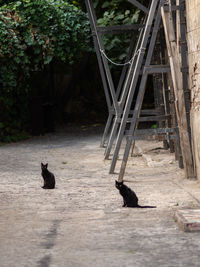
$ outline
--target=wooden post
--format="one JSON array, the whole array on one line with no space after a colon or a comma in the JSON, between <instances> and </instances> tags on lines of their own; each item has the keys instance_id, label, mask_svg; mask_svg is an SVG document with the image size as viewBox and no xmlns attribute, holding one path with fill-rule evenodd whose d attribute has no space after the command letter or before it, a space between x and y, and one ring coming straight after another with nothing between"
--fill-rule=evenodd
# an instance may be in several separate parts
<instances>
[{"instance_id":1,"label":"wooden post","mask_svg":"<svg viewBox=\"0 0 200 267\"><path fill-rule=\"evenodd\" d=\"M177 47L179 54L181 53L181 49L180 44L181 39L180 24L180 10L177 10L176 13L176 33ZM180 0L176 0L176 5L179 6L180 4Z\"/></svg>"},{"instance_id":2,"label":"wooden post","mask_svg":"<svg viewBox=\"0 0 200 267\"><path fill-rule=\"evenodd\" d=\"M192 152L189 137L186 112L185 101L183 87L182 76L179 52L177 48L176 40L174 30L173 24L172 13L170 9L165 14L164 7L161 7L161 11L164 28L167 48L168 53L172 79L174 89L175 101L175 106L176 110L178 127L179 127L180 141L183 158L184 168L186 178L191 179L196 178L194 170Z\"/></svg>"}]
</instances>

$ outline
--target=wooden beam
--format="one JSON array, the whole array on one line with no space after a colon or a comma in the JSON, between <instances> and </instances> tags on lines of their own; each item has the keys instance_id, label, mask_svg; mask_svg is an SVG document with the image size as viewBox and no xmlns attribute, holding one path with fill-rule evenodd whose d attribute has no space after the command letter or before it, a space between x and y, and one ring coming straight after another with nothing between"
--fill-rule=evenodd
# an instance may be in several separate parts
<instances>
[{"instance_id":1,"label":"wooden beam","mask_svg":"<svg viewBox=\"0 0 200 267\"><path fill-rule=\"evenodd\" d=\"M149 9L144 6L141 4L136 0L128 0L128 1L141 10L145 13L148 14L149 13Z\"/></svg>"},{"instance_id":2,"label":"wooden beam","mask_svg":"<svg viewBox=\"0 0 200 267\"><path fill-rule=\"evenodd\" d=\"M170 11L166 13L163 7L161 7L161 11L164 28L166 42L169 60L174 91L175 99L175 105L177 117L177 121L179 130L180 138L180 143L183 157L184 169L186 178L196 178L193 162L192 151L190 142L189 137L186 112L183 86L181 68L179 52L177 48L176 40L174 31L172 15L172 12Z\"/></svg>"}]
</instances>

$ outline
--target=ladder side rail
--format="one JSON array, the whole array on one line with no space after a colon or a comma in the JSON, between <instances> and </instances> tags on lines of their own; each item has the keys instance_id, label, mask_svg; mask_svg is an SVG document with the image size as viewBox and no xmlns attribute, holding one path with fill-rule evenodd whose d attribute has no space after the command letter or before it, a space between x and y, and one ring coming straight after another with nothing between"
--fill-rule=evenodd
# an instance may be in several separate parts
<instances>
[{"instance_id":1,"label":"ladder side rail","mask_svg":"<svg viewBox=\"0 0 200 267\"><path fill-rule=\"evenodd\" d=\"M165 114L170 114L170 105L169 90L169 86L167 78L167 74L166 73L162 73L162 80L163 84L162 88L163 94L163 98L164 104ZM167 63L166 61L165 46L162 45L161 48L161 64L165 64ZM169 140L169 144L170 152L173 153L174 151L174 142L171 140ZM160 41L161 43L165 42L164 37L164 31L163 28L160 32ZM172 120L171 118L166 121L166 124L169 129L170 128L172 127Z\"/></svg>"},{"instance_id":2,"label":"ladder side rail","mask_svg":"<svg viewBox=\"0 0 200 267\"><path fill-rule=\"evenodd\" d=\"M98 42L97 37L95 33L95 30L92 18L92 15L90 14L89 3L85 0L86 7L88 12L88 16L90 21L90 25L92 33L93 40L98 62L99 68L100 73L103 85L104 92L106 100L108 111L108 118L104 131L102 138L101 137L100 147L102 147L104 146L107 133L110 121L112 118L112 110L111 112L112 107L111 100L108 87L107 80L101 54L99 50Z\"/></svg>"},{"instance_id":3,"label":"ladder side rail","mask_svg":"<svg viewBox=\"0 0 200 267\"><path fill-rule=\"evenodd\" d=\"M109 158L114 141L117 135L117 130L118 132L120 121L121 123L121 118L124 108L124 107L130 86L132 78L134 73L135 67L137 60L137 51L139 51L139 48L141 45L142 40L144 31L145 28L141 28L140 30L139 39L138 37L137 43L134 50L134 54L132 55L135 55L132 61L128 71L127 75L122 91L119 102L120 109L121 115L119 112L118 116L116 116L114 121L113 124L107 147L105 151L105 159L109 159ZM147 21L148 16L145 16L144 21L144 22L148 22ZM115 158L113 160L115 161L117 157L118 156L114 155Z\"/></svg>"},{"instance_id":4,"label":"ladder side rail","mask_svg":"<svg viewBox=\"0 0 200 267\"><path fill-rule=\"evenodd\" d=\"M117 129L115 126L116 120L114 119L113 121L113 118L115 114L112 115L112 119L110 115L111 114L109 114L104 132L101 143L101 147L103 147L105 143L105 141L108 135L109 135L107 146L105 152L105 159L107 159L109 158L112 147L116 134ZM120 78L117 89L116 94L118 100L121 92L122 94L123 86L124 82L125 84L126 77L128 74L128 65L124 65L121 73ZM126 62L131 59L133 53L135 40L135 36L133 33L132 35L129 50L128 54L127 54L125 62ZM109 131L111 127L110 136L109 133ZM120 116L122 116L118 114L118 118ZM120 111L119 113L121 113L121 108ZM111 126L112 123L112 128Z\"/></svg>"},{"instance_id":5,"label":"ladder side rail","mask_svg":"<svg viewBox=\"0 0 200 267\"><path fill-rule=\"evenodd\" d=\"M120 112L119 111L119 107L118 104L115 90L114 85L109 67L108 62L104 55L101 54L101 56L105 71L109 88L113 103L114 108L116 113ZM104 51L104 47L102 39L101 34L98 33L97 28L97 19L95 13L94 7L92 1L93 0L86 0L88 10L88 14L90 14L91 21L90 19L90 21L92 25L92 29L94 30L94 34L96 35L99 49L101 51L99 52Z\"/></svg>"},{"instance_id":6,"label":"ladder side rail","mask_svg":"<svg viewBox=\"0 0 200 267\"><path fill-rule=\"evenodd\" d=\"M118 180L122 182L124 175L128 158L130 152L132 141L132 137L137 127L138 119L139 118L143 100L145 91L146 83L148 75L147 71L143 73L141 82L135 105L134 112L128 132L127 140L125 148L124 155L122 161L119 175ZM156 16L154 25L151 37L150 43L146 60L145 66L149 66L151 62L153 51L155 44L157 36L161 21L161 5L163 5L164 1L165 0L161 0L159 4L158 11Z\"/></svg>"},{"instance_id":7,"label":"ladder side rail","mask_svg":"<svg viewBox=\"0 0 200 267\"><path fill-rule=\"evenodd\" d=\"M145 13L148 14L149 13L149 9L147 8L136 0L128 0L128 1L141 10Z\"/></svg>"},{"instance_id":8,"label":"ladder side rail","mask_svg":"<svg viewBox=\"0 0 200 267\"><path fill-rule=\"evenodd\" d=\"M175 141L174 139L176 147L175 145L174 147L175 149L175 159L178 160L179 164L179 168L183 169L184 168L183 164L183 160L181 148L180 143L180 136L178 127L177 118L176 110L175 105L175 98L173 84L172 79L172 75L169 75L168 80L170 88L171 88L170 93L171 94L170 97L171 102L170 107L171 105L171 113L173 112L174 114L172 123L174 124L171 126L176 128L176 132L177 138Z\"/></svg>"},{"instance_id":9,"label":"ladder side rail","mask_svg":"<svg viewBox=\"0 0 200 267\"><path fill-rule=\"evenodd\" d=\"M128 90L129 90L132 79L134 72L137 60L138 52L141 45L142 40L143 36L143 35L145 28L141 28L140 30L139 37L137 43L135 47L134 54L132 55L135 55L134 59L131 63L128 74L126 78L126 79L122 93L121 97L120 98L120 106L123 111L125 103L126 102L126 98L128 94ZM148 16L145 16L144 21L145 25L147 22L147 20Z\"/></svg>"},{"instance_id":10,"label":"ladder side rail","mask_svg":"<svg viewBox=\"0 0 200 267\"><path fill-rule=\"evenodd\" d=\"M158 3L158 0L153 0L150 7L150 12L149 12L143 36L141 43L139 52L137 58L137 60L134 72L129 91L128 96L126 102L126 104L123 115L122 120L118 134L117 139L115 146L113 157L110 168L110 173L113 173L115 168L117 159L121 145L128 117L136 87L138 80L140 71L144 57L145 49L146 49L149 38L150 33L155 15Z\"/></svg>"},{"instance_id":11,"label":"ladder side rail","mask_svg":"<svg viewBox=\"0 0 200 267\"><path fill-rule=\"evenodd\" d=\"M105 72L102 60L101 54L99 50L98 42L97 37L95 33L95 30L94 25L92 19L92 17L89 10L90 10L89 7L88 0L85 0L86 7L87 9L91 27L93 40L96 53L99 67L100 73L102 79L104 91L107 105L108 109L109 112L111 108L111 100L110 98L108 86Z\"/></svg>"},{"instance_id":12,"label":"ladder side rail","mask_svg":"<svg viewBox=\"0 0 200 267\"><path fill-rule=\"evenodd\" d=\"M119 101L119 97L122 89L123 88L123 84L125 80L126 75L129 69L129 65L124 65L122 71L121 76L120 74L120 78L117 89L117 98ZM133 33L131 38L129 50L127 55L126 58L125 62L127 62L132 59L131 58L133 54L134 49L135 37L135 33L134 35Z\"/></svg>"},{"instance_id":13,"label":"ladder side rail","mask_svg":"<svg viewBox=\"0 0 200 267\"><path fill-rule=\"evenodd\" d=\"M183 85L183 89L185 93L185 94L186 114L188 123L188 129L190 141L192 144L191 137L190 116L190 94L188 76L188 56L187 39L186 35L187 35L186 23L185 12L185 0L179 0L180 8L180 45L181 55L182 69Z\"/></svg>"},{"instance_id":14,"label":"ladder side rail","mask_svg":"<svg viewBox=\"0 0 200 267\"><path fill-rule=\"evenodd\" d=\"M106 142L110 128L113 120L113 116L114 116L113 112L109 112L106 124L104 130L101 140L100 144L100 148L101 146L102 148L106 146Z\"/></svg>"},{"instance_id":15,"label":"ladder side rail","mask_svg":"<svg viewBox=\"0 0 200 267\"><path fill-rule=\"evenodd\" d=\"M195 177L195 174L193 162L193 158L189 136L187 122L185 104L184 92L183 91L182 76L180 62L180 58L178 57L178 53L177 46L175 42L175 37L172 16L171 12L165 13L164 9L161 7L162 16L164 27L169 59L171 68L171 72L173 84L174 92L176 100L175 101L175 105L177 117L177 121L179 129L181 149L182 151L184 167L185 176L189 179Z\"/></svg>"}]
</instances>

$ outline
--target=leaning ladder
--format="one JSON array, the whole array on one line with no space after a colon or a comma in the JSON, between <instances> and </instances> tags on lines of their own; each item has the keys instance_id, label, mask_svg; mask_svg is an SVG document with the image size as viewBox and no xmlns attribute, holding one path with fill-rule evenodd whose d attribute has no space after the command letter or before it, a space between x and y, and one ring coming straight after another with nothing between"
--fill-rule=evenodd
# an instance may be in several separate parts
<instances>
[{"instance_id":1,"label":"leaning ladder","mask_svg":"<svg viewBox=\"0 0 200 267\"><path fill-rule=\"evenodd\" d=\"M101 39L98 34L96 19L94 15L94 9L90 0L86 0L87 7L94 39L98 59L103 82L108 94L108 87L105 86L105 76L108 80L108 83L112 98L113 104L115 111L115 118L105 155L109 155L118 126L120 125L114 150L114 152L110 169L110 173L114 172L115 167L121 145L121 143L125 133L125 129L129 118L130 127L126 136L127 141L122 162L119 176L119 180L123 179L127 161L130 150L136 131L136 129L141 110L147 77L149 73L165 73L169 71L167 66L151 66L150 64L158 30L160 25L161 17L161 9L163 8L166 1L162 0L152 0L152 1L149 11L135 0L128 0L136 6L143 9L144 13L148 13L146 24L144 29L141 33L138 44L140 48L138 48L134 63L132 60L128 73L126 80L125 85L122 92L122 96L119 102L117 102L118 98L115 93L112 84L112 80L106 60L100 53L103 49L103 44ZM130 110L139 75L142 70L142 79L140 83L140 88L137 97L136 103L133 112ZM157 133L166 133L169 137L176 129L166 129L157 129ZM144 68L141 67L144 60L144 55L150 35L151 34L150 44L148 50ZM186 177L193 176L191 168L189 174L186 170ZM178 121L179 131L182 130L179 119ZM177 115L179 111L176 103L176 109ZM171 70L173 66L172 62L170 62ZM184 158L184 165L188 163ZM188 144L186 139L183 140L187 142L187 152L188 150ZM173 80L173 85L176 86L174 79ZM133 114L131 120L130 119L130 114ZM109 109L112 108L112 104L110 104ZM177 90L175 90L175 94L177 94ZM165 28L165 34L166 32L166 26Z\"/></svg>"},{"instance_id":2,"label":"leaning ladder","mask_svg":"<svg viewBox=\"0 0 200 267\"><path fill-rule=\"evenodd\" d=\"M139 117L144 95L147 78L150 71L155 72L164 72L163 68L159 66L156 71L154 67L150 65L154 47L161 20L161 16L160 9L162 4L163 6L164 1L153 0L150 7L149 13L144 32L143 37L141 44L141 49L138 57L129 91L120 126L114 150L114 152L110 169L110 173L114 173L115 168L121 145L124 136L128 118L129 116L132 103L138 81L139 75L142 69L142 65L145 51L147 47L148 41L151 35L151 38L144 67L142 73L142 77L138 94L132 117L130 124L130 127L126 136L126 145L121 166L119 177L119 180L122 180L124 175L125 170L130 150L133 141L133 137L136 129L137 122ZM150 33L152 29L152 34Z\"/></svg>"},{"instance_id":3,"label":"leaning ladder","mask_svg":"<svg viewBox=\"0 0 200 267\"><path fill-rule=\"evenodd\" d=\"M105 145L106 139L114 117L114 121L118 121L121 117L122 111L122 102L123 104L127 94L131 79L131 74L130 68L128 68L129 65L133 66L132 69L133 69L135 62L135 57L132 57L135 41L135 30L142 29L143 25L139 24L118 26L100 27L98 26L93 3L91 0L85 0L91 27L93 39L98 61L101 76L103 83L104 90L109 114L108 118L102 139L101 144L102 148ZM102 39L102 34L119 33L124 32L131 32L132 36L130 45L129 52L126 59L127 63L123 64L122 63L123 67L118 85L117 90L115 90L113 81L111 73L109 68L108 59L105 54L105 51ZM106 158L112 146L114 134L110 134L111 138L109 139L105 155ZM138 40L135 50L140 45ZM116 129L114 125L111 132Z\"/></svg>"},{"instance_id":4,"label":"leaning ladder","mask_svg":"<svg viewBox=\"0 0 200 267\"><path fill-rule=\"evenodd\" d=\"M180 140L178 140L180 143L183 156L183 161L185 173L186 178L194 178L195 176L192 154L189 132L189 127L187 119L186 108L183 87L182 79L181 66L179 60L179 56L175 42L174 27L173 29L172 9L171 0L167 5L163 5L167 2L160 0L156 14L154 9L152 12L153 0L151 7L149 15L150 17L155 15L155 20L148 51L144 69L143 70L142 77L138 94L134 110L133 116L130 123L130 127L126 136L126 143L119 175L119 181L123 180L125 170L130 150L134 137L135 131L136 133L137 124L140 113L144 95L148 72L147 71L150 65L153 49L161 19L161 12L164 26L165 36L167 47L173 84L174 93L175 97L175 104L178 129L180 136ZM133 98L135 92L136 80L134 76L133 78L127 99L116 143L110 172L113 174L116 163L116 159L118 155L128 118ZM143 39L148 38L149 33L147 34L144 33Z\"/></svg>"}]
</instances>

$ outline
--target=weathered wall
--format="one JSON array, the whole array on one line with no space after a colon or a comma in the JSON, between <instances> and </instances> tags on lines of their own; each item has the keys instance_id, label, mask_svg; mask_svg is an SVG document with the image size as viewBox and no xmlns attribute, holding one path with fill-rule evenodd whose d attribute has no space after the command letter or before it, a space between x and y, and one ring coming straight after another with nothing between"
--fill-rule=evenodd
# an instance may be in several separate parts
<instances>
[{"instance_id":1,"label":"weathered wall","mask_svg":"<svg viewBox=\"0 0 200 267\"><path fill-rule=\"evenodd\" d=\"M200 0L186 0L187 27L187 31L189 58L188 57L189 63L189 86L191 90L191 124L193 140L193 147L196 164L197 174L199 181L200 179Z\"/></svg>"}]
</instances>

